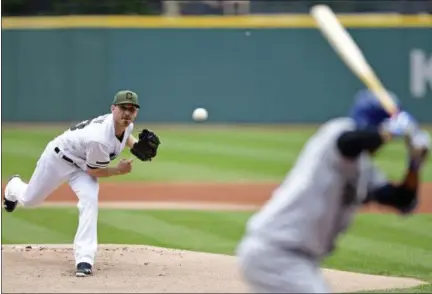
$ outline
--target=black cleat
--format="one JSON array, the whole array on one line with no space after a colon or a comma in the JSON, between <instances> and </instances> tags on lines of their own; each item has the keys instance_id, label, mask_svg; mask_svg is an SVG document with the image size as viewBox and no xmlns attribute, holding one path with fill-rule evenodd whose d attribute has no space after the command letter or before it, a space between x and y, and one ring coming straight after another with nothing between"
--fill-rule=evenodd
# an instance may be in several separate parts
<instances>
[{"instance_id":1,"label":"black cleat","mask_svg":"<svg viewBox=\"0 0 432 294\"><path fill-rule=\"evenodd\" d=\"M18 202L16 201L10 201L6 199L4 199L3 203L4 209L8 212L12 212L14 211L16 207Z\"/></svg>"},{"instance_id":2,"label":"black cleat","mask_svg":"<svg viewBox=\"0 0 432 294\"><path fill-rule=\"evenodd\" d=\"M8 191L5 189L3 204L4 209L8 212L12 212L14 211L16 207L18 202L17 200L13 201L7 199L6 196L6 195ZM10 177L8 183L14 178L17 177L21 177L18 175L14 175Z\"/></svg>"},{"instance_id":3,"label":"black cleat","mask_svg":"<svg viewBox=\"0 0 432 294\"><path fill-rule=\"evenodd\" d=\"M78 263L76 272L76 276L79 277L84 277L92 275L92 267L89 263L83 262L79 263Z\"/></svg>"}]
</instances>

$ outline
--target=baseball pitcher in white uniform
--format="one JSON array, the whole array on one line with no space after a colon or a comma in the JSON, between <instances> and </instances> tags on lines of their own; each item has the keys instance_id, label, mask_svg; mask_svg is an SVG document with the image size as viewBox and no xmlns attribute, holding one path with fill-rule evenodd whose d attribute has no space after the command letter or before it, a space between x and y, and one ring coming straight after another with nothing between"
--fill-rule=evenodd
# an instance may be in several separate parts
<instances>
[{"instance_id":1,"label":"baseball pitcher in white uniform","mask_svg":"<svg viewBox=\"0 0 432 294\"><path fill-rule=\"evenodd\" d=\"M413 117L404 110L390 118L370 91L364 90L358 92L350 116L333 119L322 125L306 144L293 167L280 186L276 188L268 202L248 221L245 234L237 248L237 254L241 273L253 293L327 293L332 291L320 271L320 262L334 250L337 237L348 228L356 211L365 203L374 202L391 207L397 212L406 215L412 213L418 204L417 192L419 183L418 173L428 153L430 146L430 135L425 131L420 129ZM404 179L399 183L390 183L372 162L373 155L385 143L397 138L404 138L409 148L407 167Z\"/></svg>"},{"instance_id":2,"label":"baseball pitcher in white uniform","mask_svg":"<svg viewBox=\"0 0 432 294\"><path fill-rule=\"evenodd\" d=\"M18 175L12 176L5 188L3 205L7 212L12 212L18 204L23 207L34 207L41 203L56 189L63 183L67 183L78 197L79 223L74 240L74 251L77 277L91 276L97 250L97 228L99 187L98 178L122 175L132 172L132 160L121 159L115 167L109 167L110 162L118 156L126 146L130 147L130 152L141 161L150 161L156 156L160 141L157 135L146 129L139 133L138 140L132 135L133 123L140 108L137 94L133 91L126 90L116 93L111 106L111 112L82 122L72 127L49 142L38 160L36 167L28 183L24 182Z\"/></svg>"}]
</instances>

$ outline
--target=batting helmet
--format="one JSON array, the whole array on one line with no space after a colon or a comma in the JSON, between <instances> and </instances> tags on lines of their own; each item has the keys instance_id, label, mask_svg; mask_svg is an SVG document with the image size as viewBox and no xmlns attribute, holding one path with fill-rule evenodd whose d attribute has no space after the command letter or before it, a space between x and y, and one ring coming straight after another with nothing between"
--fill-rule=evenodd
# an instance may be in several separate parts
<instances>
[{"instance_id":1,"label":"batting helmet","mask_svg":"<svg viewBox=\"0 0 432 294\"><path fill-rule=\"evenodd\" d=\"M382 106L379 101L373 93L367 89L365 89L357 92L354 97L355 102L350 112L350 117L354 119L356 123L359 128L367 128L371 127L375 128L379 126L384 120L390 117L390 116L385 110ZM400 107L398 98L393 92L389 92L398 107Z\"/></svg>"}]
</instances>

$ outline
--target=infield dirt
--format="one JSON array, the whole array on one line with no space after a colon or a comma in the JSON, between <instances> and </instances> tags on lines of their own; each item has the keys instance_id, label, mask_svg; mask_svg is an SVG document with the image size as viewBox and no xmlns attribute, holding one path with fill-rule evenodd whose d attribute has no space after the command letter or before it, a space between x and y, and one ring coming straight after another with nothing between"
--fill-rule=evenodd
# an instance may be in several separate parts
<instances>
[{"instance_id":1,"label":"infield dirt","mask_svg":"<svg viewBox=\"0 0 432 294\"><path fill-rule=\"evenodd\" d=\"M193 203L200 203L204 206L210 207L215 205L219 208L225 206L230 207L234 206L239 209L244 208L258 208L268 200L271 196L272 191L277 187L277 184L271 183L161 183L102 183L100 189L99 200L101 203L110 202L144 202L142 207L145 207L145 202L152 203L178 203L180 208ZM426 183L421 186L419 195L420 203L416 213L432 213L432 183ZM63 185L52 194L47 200L49 202L76 202L77 200L75 195L67 185ZM361 212L372 212L377 213L391 212L391 210L373 204L364 207Z\"/></svg>"}]
</instances>

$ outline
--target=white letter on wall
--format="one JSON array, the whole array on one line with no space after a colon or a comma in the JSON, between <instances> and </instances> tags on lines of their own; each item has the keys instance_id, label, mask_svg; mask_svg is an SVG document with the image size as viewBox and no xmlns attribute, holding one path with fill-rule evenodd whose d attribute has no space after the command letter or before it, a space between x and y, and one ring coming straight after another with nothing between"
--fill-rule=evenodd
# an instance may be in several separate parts
<instances>
[{"instance_id":1,"label":"white letter on wall","mask_svg":"<svg viewBox=\"0 0 432 294\"><path fill-rule=\"evenodd\" d=\"M432 90L432 55L429 59L426 53L419 49L413 49L410 53L410 87L411 95L416 98L422 98L426 95L427 89L428 84L429 86L429 90Z\"/></svg>"}]
</instances>

